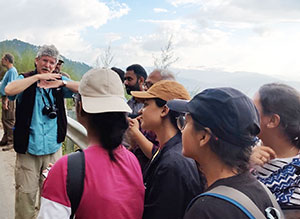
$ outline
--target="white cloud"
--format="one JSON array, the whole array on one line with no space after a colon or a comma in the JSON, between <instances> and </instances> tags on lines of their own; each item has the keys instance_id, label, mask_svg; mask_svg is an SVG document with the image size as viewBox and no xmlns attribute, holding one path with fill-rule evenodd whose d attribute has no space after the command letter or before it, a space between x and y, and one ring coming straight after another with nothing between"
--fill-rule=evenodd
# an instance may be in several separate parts
<instances>
[{"instance_id":1,"label":"white cloud","mask_svg":"<svg viewBox=\"0 0 300 219\"><path fill-rule=\"evenodd\" d=\"M170 2L173 6L177 7L188 4L197 4L201 3L201 0L168 0L168 2Z\"/></svg>"},{"instance_id":2,"label":"white cloud","mask_svg":"<svg viewBox=\"0 0 300 219\"><path fill-rule=\"evenodd\" d=\"M157 24L157 31L147 37L144 41L144 49L158 53L158 47L162 45L167 40L167 35L172 33L174 37L176 55L180 57L180 61L173 67L196 68L202 66L209 68L216 68L231 71L250 71L270 74L291 75L295 75L300 73L300 64L296 59L300 50L299 38L300 32L300 1L296 0L253 0L249 1L233 0L169 0L168 2L177 7L186 7L190 13L175 20L165 20L163 21L151 20L146 21Z\"/></svg>"},{"instance_id":3,"label":"white cloud","mask_svg":"<svg viewBox=\"0 0 300 219\"><path fill-rule=\"evenodd\" d=\"M214 21L221 21L240 22L238 23L245 22L279 22L277 21L285 22L290 21L296 22L300 22L300 1L296 0L251 0L247 1L235 0L168 0L172 5L176 7L183 6L189 6L199 11L194 15L200 19L206 19Z\"/></svg>"},{"instance_id":4,"label":"white cloud","mask_svg":"<svg viewBox=\"0 0 300 219\"><path fill-rule=\"evenodd\" d=\"M300 0L251 0L247 1L235 0L168 0L171 8L158 8L148 8L156 13L173 12L172 6L177 7L175 19L158 20L144 19L139 18L131 21L137 29L148 26L146 32L140 31L134 31L134 35L126 28L115 26L110 29L106 26L107 32L101 31L101 26L107 23L112 19L121 17L129 13L130 9L127 5L114 0L102 2L95 0L54 0L50 1L30 0L13 0L9 1L0 1L0 8L13 12L13 16L9 16L5 13L0 13L1 25L0 40L17 38L36 45L49 44L55 44L64 56L69 58L93 64L103 48L94 48L97 46L111 43L112 50L115 55L115 64L124 67L134 63L139 63L145 66L153 66L153 55L157 56L164 45L173 34L174 54L181 59L172 67L185 68L213 68L231 71L249 71L273 74L295 75L300 73L300 62L296 59L300 50L299 40L300 36ZM83 39L83 35L90 32L94 33ZM170 13L165 14L173 17ZM154 26L154 30L150 29Z\"/></svg>"},{"instance_id":5,"label":"white cloud","mask_svg":"<svg viewBox=\"0 0 300 219\"><path fill-rule=\"evenodd\" d=\"M256 35L243 39L239 39L232 36L218 40L209 44L197 44L193 47L184 47L176 49L176 54L180 57L180 61L176 67L182 66L186 68L197 68L197 66L204 66L208 68L217 68L229 71L242 71L257 72L272 75L284 75L288 77L299 74L300 65L297 59L300 46L297 42L297 40L300 35L300 31L294 33L294 35L277 32L261 36Z\"/></svg>"},{"instance_id":6,"label":"white cloud","mask_svg":"<svg viewBox=\"0 0 300 219\"><path fill-rule=\"evenodd\" d=\"M169 11L167 9L159 8L155 8L152 10L156 13L165 13Z\"/></svg>"},{"instance_id":7,"label":"white cloud","mask_svg":"<svg viewBox=\"0 0 300 219\"><path fill-rule=\"evenodd\" d=\"M195 47L195 45L205 45L213 43L224 40L228 34L222 31L215 28L199 28L199 25L194 20L188 19L179 19L175 20L142 20L145 22L154 23L158 25L156 32L150 35L145 39L146 49L159 51L162 46L165 45L170 36L173 35L173 40L177 47Z\"/></svg>"},{"instance_id":8,"label":"white cloud","mask_svg":"<svg viewBox=\"0 0 300 219\"><path fill-rule=\"evenodd\" d=\"M102 43L106 45L111 44L122 39L122 36L120 34L112 32L108 32L110 33L106 33L102 34L103 36L104 43Z\"/></svg>"},{"instance_id":9,"label":"white cloud","mask_svg":"<svg viewBox=\"0 0 300 219\"><path fill-rule=\"evenodd\" d=\"M112 51L115 55L114 60L115 65L124 68L132 64L138 63L145 67L148 66L152 66L153 62L152 53L148 51L143 48L143 38L139 37L131 37L127 42L119 46L113 46L112 44Z\"/></svg>"},{"instance_id":10,"label":"white cloud","mask_svg":"<svg viewBox=\"0 0 300 219\"><path fill-rule=\"evenodd\" d=\"M115 18L119 18L127 14L130 10L130 8L124 3L120 3L114 0L110 0L112 1L107 4L109 6L111 13L110 13L111 15L109 19Z\"/></svg>"},{"instance_id":11,"label":"white cloud","mask_svg":"<svg viewBox=\"0 0 300 219\"><path fill-rule=\"evenodd\" d=\"M80 59L89 63L92 56L93 58L93 48L91 44L83 39L81 35L87 28L92 28L97 29L107 22L111 19L120 17L129 13L129 7L125 4L121 4L113 1L108 4L95 0L66 0L62 1L58 0L45 1L33 0L13 0L9 1L0 1L0 8L14 13L9 15L6 13L0 13L0 20L5 21L1 23L0 39L12 39L16 38L36 45L49 44L55 44L62 54L76 60Z\"/></svg>"},{"instance_id":12,"label":"white cloud","mask_svg":"<svg viewBox=\"0 0 300 219\"><path fill-rule=\"evenodd\" d=\"M300 50L300 44L298 43L300 35L300 24L298 25L285 23L284 25L257 25L249 23L243 23L232 25L228 31L228 22L226 22L227 27L224 28L224 23L220 22L216 25L211 25L202 26L196 21L192 19L178 19L174 20L144 20L142 21L158 25L156 31L146 36L140 37L138 41L138 47L132 47L133 50L138 49L140 55L144 52L144 59L148 65L153 65L153 57L147 53L157 56L161 48L166 45L170 35L173 35L174 51L175 56L180 58L178 62L173 65L173 67L180 68L192 68L197 69L201 66L207 68L222 69L228 71L243 71L256 72L274 75L283 75L291 77L300 73L300 64L297 60L298 54Z\"/></svg>"}]
</instances>

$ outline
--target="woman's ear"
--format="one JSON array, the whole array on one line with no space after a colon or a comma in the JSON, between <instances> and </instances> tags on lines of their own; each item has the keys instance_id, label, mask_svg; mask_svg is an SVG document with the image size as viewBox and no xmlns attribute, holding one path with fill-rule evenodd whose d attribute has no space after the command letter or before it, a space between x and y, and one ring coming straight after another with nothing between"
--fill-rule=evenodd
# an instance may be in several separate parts
<instances>
[{"instance_id":1,"label":"woman's ear","mask_svg":"<svg viewBox=\"0 0 300 219\"><path fill-rule=\"evenodd\" d=\"M277 128L279 126L280 122L280 116L277 114L272 114L269 118L269 120L267 124L267 128Z\"/></svg>"},{"instance_id":2,"label":"woman's ear","mask_svg":"<svg viewBox=\"0 0 300 219\"><path fill-rule=\"evenodd\" d=\"M198 132L198 136L199 134L198 138L199 146L201 147L205 145L207 145L207 144L209 141L211 137L211 133L210 135L211 132L209 128L205 128L205 130L202 130Z\"/></svg>"},{"instance_id":3,"label":"woman's ear","mask_svg":"<svg viewBox=\"0 0 300 219\"><path fill-rule=\"evenodd\" d=\"M161 115L161 117L166 117L168 114L170 110L169 109L165 104L162 108Z\"/></svg>"}]
</instances>

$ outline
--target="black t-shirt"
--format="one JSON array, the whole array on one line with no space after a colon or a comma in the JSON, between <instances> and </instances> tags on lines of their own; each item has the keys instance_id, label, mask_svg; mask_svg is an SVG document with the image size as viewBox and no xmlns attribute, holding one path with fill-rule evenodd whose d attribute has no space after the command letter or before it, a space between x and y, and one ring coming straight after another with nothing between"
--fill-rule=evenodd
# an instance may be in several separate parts
<instances>
[{"instance_id":1,"label":"black t-shirt","mask_svg":"<svg viewBox=\"0 0 300 219\"><path fill-rule=\"evenodd\" d=\"M203 179L199 173L194 160L186 158L182 154L182 146L181 133L179 132L168 141L157 155L153 159L143 175L145 188L145 197L143 219L182 219L184 215L186 207L193 197L202 192L204 189Z\"/></svg>"},{"instance_id":2,"label":"black t-shirt","mask_svg":"<svg viewBox=\"0 0 300 219\"><path fill-rule=\"evenodd\" d=\"M215 219L221 218L224 219L230 218L237 219L249 219L239 208L227 201L215 197L209 196L204 196L197 199L193 204L187 211L183 219L195 219L199 218L204 219L210 218ZM250 198L264 214L266 208L272 206L272 203L263 187L260 184L249 172L227 178L218 180L207 189L209 190L218 186L222 185L231 187L238 190L242 192Z\"/></svg>"}]
</instances>

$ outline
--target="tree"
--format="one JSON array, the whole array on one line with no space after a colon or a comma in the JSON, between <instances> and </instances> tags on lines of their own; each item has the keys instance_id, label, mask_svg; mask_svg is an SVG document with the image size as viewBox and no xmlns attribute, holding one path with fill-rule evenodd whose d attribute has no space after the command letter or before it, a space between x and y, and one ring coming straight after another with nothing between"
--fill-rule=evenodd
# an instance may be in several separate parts
<instances>
[{"instance_id":1,"label":"tree","mask_svg":"<svg viewBox=\"0 0 300 219\"><path fill-rule=\"evenodd\" d=\"M111 45L109 44L101 55L97 58L96 63L96 67L102 67L107 68L111 67L112 63L114 59L114 54L113 54L111 49Z\"/></svg>"},{"instance_id":2,"label":"tree","mask_svg":"<svg viewBox=\"0 0 300 219\"><path fill-rule=\"evenodd\" d=\"M156 57L154 55L154 65L156 68L163 69L168 69L172 64L176 63L179 59L179 57L175 57L173 43L173 35L171 35L170 38L169 38L166 46L161 48L161 51L160 56Z\"/></svg>"}]
</instances>

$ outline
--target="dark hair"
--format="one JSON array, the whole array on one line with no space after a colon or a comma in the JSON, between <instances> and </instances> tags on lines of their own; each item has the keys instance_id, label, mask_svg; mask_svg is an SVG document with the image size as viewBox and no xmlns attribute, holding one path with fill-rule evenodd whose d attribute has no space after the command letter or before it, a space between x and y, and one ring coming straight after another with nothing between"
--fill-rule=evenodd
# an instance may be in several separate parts
<instances>
[{"instance_id":1,"label":"dark hair","mask_svg":"<svg viewBox=\"0 0 300 219\"><path fill-rule=\"evenodd\" d=\"M181 113L171 110L169 110L168 117L169 118L172 125L178 130L179 130L177 124L177 118ZM167 101L164 100L159 98L154 98L155 102L158 107L164 107L162 106L166 105Z\"/></svg>"},{"instance_id":2,"label":"dark hair","mask_svg":"<svg viewBox=\"0 0 300 219\"><path fill-rule=\"evenodd\" d=\"M118 74L123 84L124 81L124 78L125 72L122 70L116 67L112 67L111 70L112 70Z\"/></svg>"},{"instance_id":3,"label":"dark hair","mask_svg":"<svg viewBox=\"0 0 300 219\"><path fill-rule=\"evenodd\" d=\"M116 161L116 160L113 153L114 149L118 147L121 143L123 138L123 136L128 127L128 122L126 116L126 114L122 112L110 112L93 114L84 112L88 115L88 123L91 128L96 132L100 142L101 142L103 148L107 150L112 161Z\"/></svg>"},{"instance_id":4,"label":"dark hair","mask_svg":"<svg viewBox=\"0 0 300 219\"><path fill-rule=\"evenodd\" d=\"M7 52L4 56L4 60L5 59L12 64L14 63L14 56L12 54L8 53Z\"/></svg>"},{"instance_id":5,"label":"dark hair","mask_svg":"<svg viewBox=\"0 0 300 219\"><path fill-rule=\"evenodd\" d=\"M132 71L138 76L140 76L144 78L145 81L147 78L147 74L145 70L141 65L137 64L134 64L132 65L128 67L127 67L126 71Z\"/></svg>"},{"instance_id":6,"label":"dark hair","mask_svg":"<svg viewBox=\"0 0 300 219\"><path fill-rule=\"evenodd\" d=\"M219 138L218 138L212 133L210 139L208 143L211 150L212 151L228 166L237 170L238 173L242 173L248 171L249 169L249 164L250 156L252 152L251 145L245 147L244 145L243 147L236 145L234 145L223 140ZM197 122L193 119L194 129L198 131L205 130L204 126L203 126Z\"/></svg>"},{"instance_id":7,"label":"dark hair","mask_svg":"<svg viewBox=\"0 0 300 219\"><path fill-rule=\"evenodd\" d=\"M259 94L260 103L262 107L263 114L267 115L276 114L280 115L280 127L283 133L287 136L291 143L300 148L300 97L298 91L292 87L284 84L274 83L269 83L271 84L266 84L261 87L258 92Z\"/></svg>"}]
</instances>

